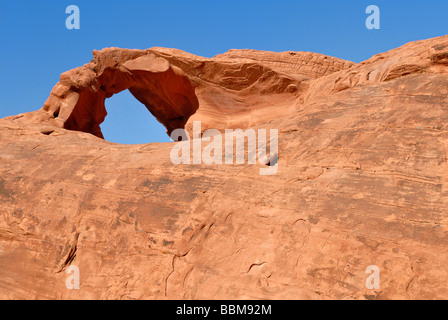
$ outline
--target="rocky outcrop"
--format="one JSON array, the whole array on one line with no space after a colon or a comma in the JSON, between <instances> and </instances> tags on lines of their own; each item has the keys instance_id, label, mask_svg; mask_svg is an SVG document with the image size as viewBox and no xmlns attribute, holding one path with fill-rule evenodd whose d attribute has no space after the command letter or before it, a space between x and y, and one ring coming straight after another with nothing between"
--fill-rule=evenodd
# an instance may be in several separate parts
<instances>
[{"instance_id":1,"label":"rocky outcrop","mask_svg":"<svg viewBox=\"0 0 448 320\"><path fill-rule=\"evenodd\" d=\"M448 208L448 36L408 44L357 64L311 53L274 53L245 50L234 50L210 59L171 49L126 50L113 48L95 52L91 63L62 75L43 108L38 111L0 119L0 298L53 299L236 299L447 299ZM119 145L102 140L98 126L105 117L104 98L128 88L168 130L181 126L191 131L192 120L201 120L204 128L279 128L278 174L260 177L258 168L265 165L172 165L170 152L174 144ZM66 289L67 268L72 265L80 267L80 290ZM366 288L366 268L372 265L379 266L380 289Z\"/></svg>"}]
</instances>

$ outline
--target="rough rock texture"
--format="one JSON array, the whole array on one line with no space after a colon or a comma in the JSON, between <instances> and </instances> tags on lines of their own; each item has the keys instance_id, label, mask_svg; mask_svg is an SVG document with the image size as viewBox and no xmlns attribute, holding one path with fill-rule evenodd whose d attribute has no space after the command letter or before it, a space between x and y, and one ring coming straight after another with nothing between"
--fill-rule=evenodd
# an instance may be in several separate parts
<instances>
[{"instance_id":1,"label":"rough rock texture","mask_svg":"<svg viewBox=\"0 0 448 320\"><path fill-rule=\"evenodd\" d=\"M0 125L0 298L31 299L180 299L448 299L448 281L448 36L408 44L357 64L317 54L295 52L277 53L237 49L210 59L171 49L128 50L113 48L94 52L94 59L87 65L64 73L41 111L1 119ZM275 176L259 176L261 165L172 165L169 153L174 144L118 145L102 140L99 125L106 115L104 99L128 88L169 131L181 127L191 130L192 121L201 120L204 128L279 128L279 170ZM81 273L81 290L67 290L65 269L70 265L78 266ZM365 269L371 265L379 266L381 273L380 290L367 290Z\"/></svg>"}]
</instances>

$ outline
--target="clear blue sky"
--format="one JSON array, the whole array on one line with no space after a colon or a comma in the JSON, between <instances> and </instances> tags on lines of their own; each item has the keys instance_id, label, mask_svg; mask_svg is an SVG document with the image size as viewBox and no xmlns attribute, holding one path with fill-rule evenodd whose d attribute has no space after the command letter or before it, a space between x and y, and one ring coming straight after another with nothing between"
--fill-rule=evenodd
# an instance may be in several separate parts
<instances>
[{"instance_id":1,"label":"clear blue sky","mask_svg":"<svg viewBox=\"0 0 448 320\"><path fill-rule=\"evenodd\" d=\"M56 0L0 0L0 118L41 108L62 72L83 65L91 59L92 50L111 46L143 49L157 46L177 48L199 55L210 57L233 48L246 48L275 51L313 51L357 62L365 60L377 53L389 50L409 42L448 34L448 0L368 0L237 0L208 1L186 0L167 1L133 0ZM123 143L169 142L164 129L143 106L126 91L118 94L105 102L109 114L102 126L106 140ZM369 30L365 27L366 7L371 4L378 5L381 10L381 30ZM78 5L81 13L81 30L68 30L65 26L67 15L64 10L71 4Z\"/></svg>"}]
</instances>

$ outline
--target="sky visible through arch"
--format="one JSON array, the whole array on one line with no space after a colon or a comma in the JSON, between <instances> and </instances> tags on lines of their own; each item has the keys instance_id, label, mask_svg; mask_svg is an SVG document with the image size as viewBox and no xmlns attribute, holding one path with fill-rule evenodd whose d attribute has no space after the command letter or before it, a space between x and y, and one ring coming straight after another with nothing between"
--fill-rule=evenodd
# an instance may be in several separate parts
<instances>
[{"instance_id":1,"label":"sky visible through arch","mask_svg":"<svg viewBox=\"0 0 448 320\"><path fill-rule=\"evenodd\" d=\"M202 56L211 57L231 49L252 49L276 51L312 51L358 62L365 60L378 53L390 50L409 42L448 34L448 1L444 0L383 0L379 1L349 0L243 0L208 1L190 0L157 1L141 0L118 1L114 0L25 0L4 1L0 0L0 118L41 108L61 73L89 62L94 49L113 47L144 49L156 46L176 48ZM109 114L102 126L106 139L113 142L132 144L169 141L164 128L128 91L118 94L105 102ZM368 5L376 5L380 8L381 22L379 30L368 30L364 24L368 16L365 12ZM68 5L77 5L80 10L80 30L67 30L65 23L68 16L64 11Z\"/></svg>"}]
</instances>

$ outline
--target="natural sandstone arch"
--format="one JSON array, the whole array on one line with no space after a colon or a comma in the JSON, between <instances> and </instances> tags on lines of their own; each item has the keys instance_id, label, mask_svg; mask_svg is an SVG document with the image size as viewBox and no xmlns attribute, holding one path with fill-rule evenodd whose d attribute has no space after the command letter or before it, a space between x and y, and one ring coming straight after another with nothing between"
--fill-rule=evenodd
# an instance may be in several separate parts
<instances>
[{"instance_id":1,"label":"natural sandstone arch","mask_svg":"<svg viewBox=\"0 0 448 320\"><path fill-rule=\"evenodd\" d=\"M190 117L199 108L199 103L192 85L181 69L172 65L166 60L146 51L134 50L128 50L109 48L99 52L94 50L94 58L90 63L62 74L59 82L53 89L43 108L52 124L71 130L87 132L103 138L100 126L107 114L105 106L105 99L127 89L166 127L168 135L177 128L183 128Z\"/></svg>"},{"instance_id":2,"label":"natural sandstone arch","mask_svg":"<svg viewBox=\"0 0 448 320\"><path fill-rule=\"evenodd\" d=\"M252 127L271 120L272 115L288 114L294 107L290 102L300 96L305 96L311 81L338 71L350 68L354 63L323 55L304 52L267 52L251 50L233 50L212 58L199 57L176 49L154 48L143 50L135 50L115 48L107 48L100 51L94 51L91 62L83 66L63 73L41 110L24 116L32 121L71 130L87 132L103 138L100 126L107 114L104 102L106 98L127 89L166 127L169 136L173 130L180 128L191 131L193 121L201 120L203 130L212 128L221 130Z\"/></svg>"}]
</instances>

